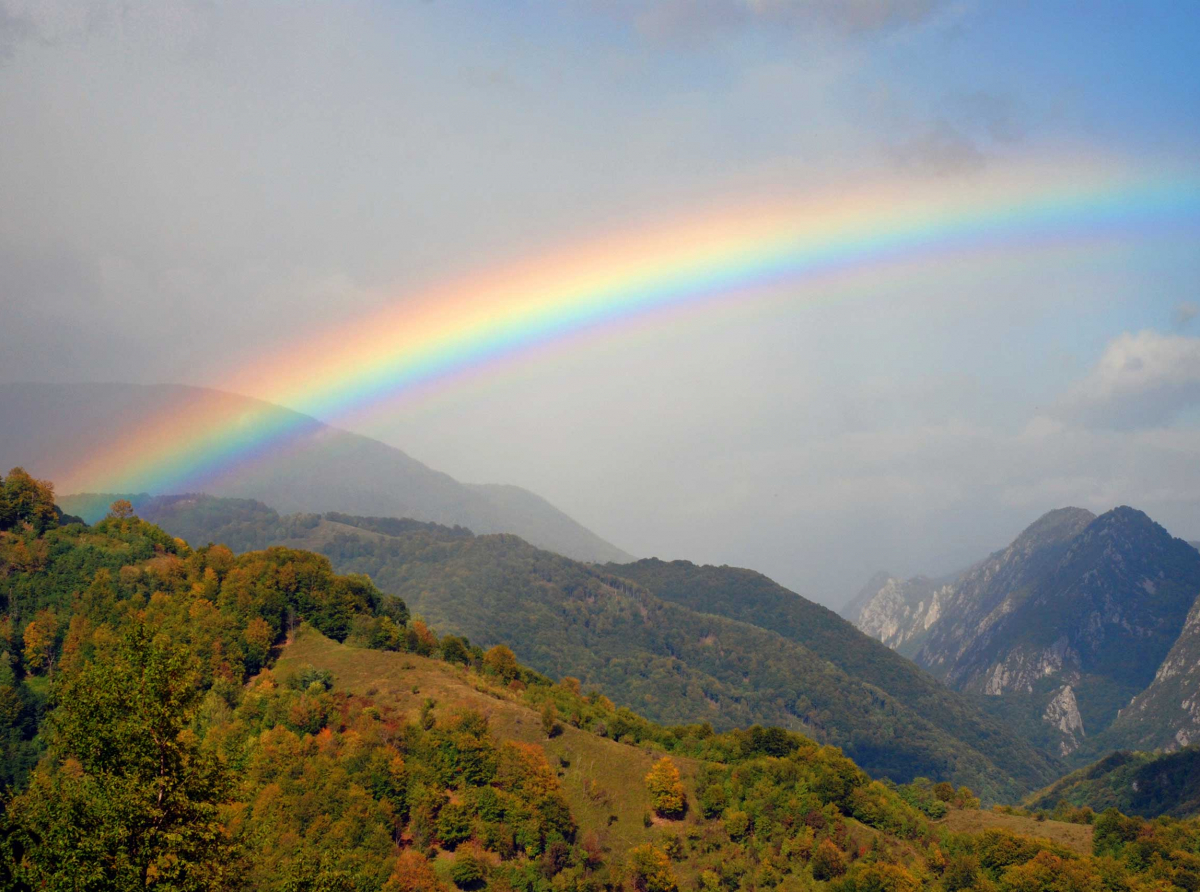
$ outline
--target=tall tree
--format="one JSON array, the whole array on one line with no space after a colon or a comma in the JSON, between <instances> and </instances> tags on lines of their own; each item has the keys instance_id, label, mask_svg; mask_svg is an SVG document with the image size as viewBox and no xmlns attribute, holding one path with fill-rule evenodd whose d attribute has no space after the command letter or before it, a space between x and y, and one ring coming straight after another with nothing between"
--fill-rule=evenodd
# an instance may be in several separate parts
<instances>
[{"instance_id":1,"label":"tall tree","mask_svg":"<svg viewBox=\"0 0 1200 892\"><path fill-rule=\"evenodd\" d=\"M654 764L644 780L652 798L652 804L656 813L665 817L680 817L686 810L686 797L678 769L670 758L665 756Z\"/></svg>"},{"instance_id":2,"label":"tall tree","mask_svg":"<svg viewBox=\"0 0 1200 892\"><path fill-rule=\"evenodd\" d=\"M37 534L56 525L58 516L55 510L53 485L49 482L35 479L21 467L11 469L0 490L0 529L5 529L20 523L28 524Z\"/></svg>"},{"instance_id":3,"label":"tall tree","mask_svg":"<svg viewBox=\"0 0 1200 892\"><path fill-rule=\"evenodd\" d=\"M220 762L202 750L191 725L199 702L196 659L161 635L154 637L143 624L132 626L115 650L62 675L55 687L50 751L33 776L29 788L11 803L8 816L11 834L21 853L16 875L35 888L55 890L218 889L226 887L233 852L218 818L218 805L228 797L230 785Z\"/></svg>"}]
</instances>

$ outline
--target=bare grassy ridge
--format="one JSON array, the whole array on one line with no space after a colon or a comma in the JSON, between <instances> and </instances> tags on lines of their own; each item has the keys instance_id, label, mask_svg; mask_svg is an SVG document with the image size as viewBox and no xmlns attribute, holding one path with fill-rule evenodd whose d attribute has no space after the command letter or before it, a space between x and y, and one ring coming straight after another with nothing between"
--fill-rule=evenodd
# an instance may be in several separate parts
<instances>
[{"instance_id":1,"label":"bare grassy ridge","mask_svg":"<svg viewBox=\"0 0 1200 892\"><path fill-rule=\"evenodd\" d=\"M619 743L564 724L563 733L549 740L543 732L540 714L523 703L518 696L461 667L412 654L361 649L339 644L304 626L283 652L272 672L283 679L306 664L333 672L334 689L368 697L415 720L426 697L435 699L437 715L468 708L485 715L498 738L538 744L543 748L551 765L558 770L562 790L582 830L595 830L602 846L620 854L632 847L683 832L685 825L696 821L695 760L673 755L693 809L682 821L657 821L647 829L642 818L652 809L644 778L660 754L651 749ZM600 778L598 789L590 784Z\"/></svg>"},{"instance_id":2,"label":"bare grassy ridge","mask_svg":"<svg viewBox=\"0 0 1200 892\"><path fill-rule=\"evenodd\" d=\"M954 832L977 834L988 830L999 829L1031 837L1046 839L1081 854L1090 854L1092 849L1093 826L1048 820L1040 821L1026 817L984 810L964 809L952 809L944 820L937 822Z\"/></svg>"}]
</instances>

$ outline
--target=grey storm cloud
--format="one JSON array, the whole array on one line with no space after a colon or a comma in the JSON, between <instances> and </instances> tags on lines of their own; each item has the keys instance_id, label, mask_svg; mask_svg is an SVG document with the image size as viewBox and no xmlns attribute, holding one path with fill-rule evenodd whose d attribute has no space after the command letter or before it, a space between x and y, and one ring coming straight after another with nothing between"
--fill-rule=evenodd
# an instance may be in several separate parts
<instances>
[{"instance_id":1,"label":"grey storm cloud","mask_svg":"<svg viewBox=\"0 0 1200 892\"><path fill-rule=\"evenodd\" d=\"M868 32L917 23L929 17L944 4L938 0L745 0L745 4L756 15L766 20L795 25L809 25L813 23L832 26L854 32Z\"/></svg>"},{"instance_id":2,"label":"grey storm cloud","mask_svg":"<svg viewBox=\"0 0 1200 892\"><path fill-rule=\"evenodd\" d=\"M986 165L988 156L971 137L946 120L938 120L923 128L916 134L892 146L892 155L901 167L936 174L956 174L967 173L981 169Z\"/></svg>"},{"instance_id":3,"label":"grey storm cloud","mask_svg":"<svg viewBox=\"0 0 1200 892\"><path fill-rule=\"evenodd\" d=\"M1026 114L1013 97L986 91L974 91L967 93L960 93L950 96L947 104L959 120L979 131L990 140L1000 144L1013 144L1021 142L1028 134Z\"/></svg>"}]
</instances>

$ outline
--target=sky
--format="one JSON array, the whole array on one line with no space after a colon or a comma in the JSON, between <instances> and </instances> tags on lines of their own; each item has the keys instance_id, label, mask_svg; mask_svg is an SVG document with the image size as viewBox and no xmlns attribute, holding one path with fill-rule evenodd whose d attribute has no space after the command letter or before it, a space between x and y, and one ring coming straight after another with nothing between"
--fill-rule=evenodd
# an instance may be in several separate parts
<instances>
[{"instance_id":1,"label":"sky","mask_svg":"<svg viewBox=\"0 0 1200 892\"><path fill-rule=\"evenodd\" d=\"M619 0L342 2L0 2L0 380L220 383L245 364L333 326L405 303L442 282L731 203L892 183L932 189L979 180L1031 159L1103 159L1131 171L1200 170L1200 6L1191 3L943 2L936 0ZM464 481L522 484L632 554L751 566L824 603L839 604L880 568L899 575L951 573L1003 545L1044 511L1070 504L1098 511L1132 503L1182 537L1200 540L1200 231L1185 226L1089 249L1070 246L1019 262L983 258L949 261L937 277L879 279L845 299L819 300L800 289L626 327L520 356L422 399L390 399L350 419L326 419L385 441Z\"/></svg>"}]
</instances>

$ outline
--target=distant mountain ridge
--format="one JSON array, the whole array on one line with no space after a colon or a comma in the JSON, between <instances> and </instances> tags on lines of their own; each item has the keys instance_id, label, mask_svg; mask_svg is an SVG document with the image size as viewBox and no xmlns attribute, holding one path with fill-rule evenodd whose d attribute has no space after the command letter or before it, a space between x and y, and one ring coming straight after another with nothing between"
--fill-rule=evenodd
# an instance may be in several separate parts
<instances>
[{"instance_id":1,"label":"distant mountain ridge","mask_svg":"<svg viewBox=\"0 0 1200 892\"><path fill-rule=\"evenodd\" d=\"M1102 745L1178 746L1200 736L1200 698L1200 674L1194 668L1200 655L1200 617L1194 608L1200 591L1200 553L1135 509L1122 506L1097 517L1084 509L1066 508L1049 512L1021 533L1011 545L972 567L956 579L938 585L920 577L905 581L886 578L872 597L862 600L853 621L861 629L908 656L959 691L983 696L982 702L998 716L1022 726L1032 739L1065 754L1089 755Z\"/></svg>"},{"instance_id":2,"label":"distant mountain ridge","mask_svg":"<svg viewBox=\"0 0 1200 892\"><path fill-rule=\"evenodd\" d=\"M504 641L529 665L556 678L568 674L602 687L622 705L674 722L708 722L718 728L757 723L802 729L859 756L881 775L906 780L916 775L957 779L993 799L1011 799L1058 777L1062 766L1009 732L962 697L822 607L805 600L752 571L653 561L592 567L537 549L514 536L472 536L468 531L430 524L337 514L281 516L262 503L197 496L152 498L140 513L173 534L198 542L223 541L239 551L277 544L326 554L341 571L365 573L435 626L485 646Z\"/></svg>"},{"instance_id":3,"label":"distant mountain ridge","mask_svg":"<svg viewBox=\"0 0 1200 892\"><path fill-rule=\"evenodd\" d=\"M238 395L177 385L77 384L0 384L0 418L20 418L22 424L0 425L0 467L24 466L38 477L59 479L83 457L97 454L102 446L124 436L133 436L149 419L192 403L218 404L231 417L238 414L295 421L306 431L286 448L239 467L205 490L217 495L261 500L286 512L346 511L364 515L405 517L467 527L478 533L508 532L519 535L535 544L576 559L600 562L631 559L630 555L590 531L540 497L517 486L462 483L381 442L334 428L282 407ZM99 494L90 503L105 504L106 494ZM61 502L77 507L82 501L66 498Z\"/></svg>"}]
</instances>

